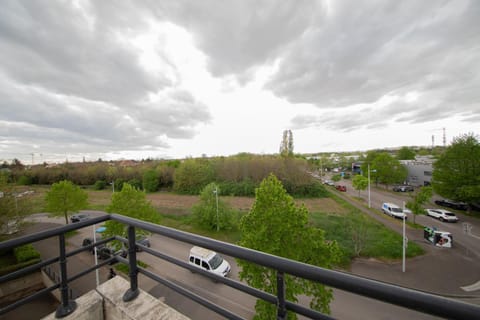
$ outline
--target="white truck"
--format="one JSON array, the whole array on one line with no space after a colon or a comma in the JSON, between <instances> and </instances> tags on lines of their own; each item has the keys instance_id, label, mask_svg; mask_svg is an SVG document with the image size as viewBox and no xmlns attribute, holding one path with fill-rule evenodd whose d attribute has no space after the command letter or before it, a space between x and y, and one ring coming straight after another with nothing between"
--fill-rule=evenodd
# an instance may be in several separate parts
<instances>
[{"instance_id":1,"label":"white truck","mask_svg":"<svg viewBox=\"0 0 480 320\"><path fill-rule=\"evenodd\" d=\"M191 248L189 256L189 263L197 267L221 276L226 277L231 270L230 264L217 253L211 250L196 246Z\"/></svg>"},{"instance_id":2,"label":"white truck","mask_svg":"<svg viewBox=\"0 0 480 320\"><path fill-rule=\"evenodd\" d=\"M393 217L403 219L407 219L407 216L403 209L396 205L392 203L383 203L381 208L384 213Z\"/></svg>"}]
</instances>

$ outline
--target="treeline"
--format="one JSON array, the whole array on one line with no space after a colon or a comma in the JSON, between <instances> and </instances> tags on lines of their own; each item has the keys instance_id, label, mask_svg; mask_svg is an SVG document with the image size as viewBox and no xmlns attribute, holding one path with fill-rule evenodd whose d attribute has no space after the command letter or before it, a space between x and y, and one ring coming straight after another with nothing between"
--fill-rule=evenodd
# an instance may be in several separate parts
<instances>
[{"instance_id":1,"label":"treeline","mask_svg":"<svg viewBox=\"0 0 480 320\"><path fill-rule=\"evenodd\" d=\"M161 160L118 162L103 162L67 163L54 166L34 166L30 168L11 170L9 179L13 182L26 185L30 184L49 185L64 180L68 180L80 186L94 186L95 189L112 188L119 192L125 182L135 187L150 192L161 190L168 190L183 194L199 194L203 188L211 182L215 182L219 187L219 191L222 195L243 196L255 196L255 190L263 179L272 173L281 181L289 194L302 197L321 197L327 195L323 185L308 174L309 166L307 160L291 157L268 156L247 154L241 154L230 157L204 158L194 158L182 160Z\"/></svg>"}]
</instances>

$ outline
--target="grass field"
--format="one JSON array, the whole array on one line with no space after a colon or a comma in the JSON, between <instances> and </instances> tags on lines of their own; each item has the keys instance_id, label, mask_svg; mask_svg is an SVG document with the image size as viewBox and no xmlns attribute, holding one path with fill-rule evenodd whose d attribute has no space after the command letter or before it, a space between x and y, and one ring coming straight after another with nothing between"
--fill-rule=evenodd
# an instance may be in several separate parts
<instances>
[{"instance_id":1,"label":"grass field","mask_svg":"<svg viewBox=\"0 0 480 320\"><path fill-rule=\"evenodd\" d=\"M400 259L402 253L401 236L387 228L383 225L362 213L352 205L332 195L332 198L296 199L297 204L304 204L310 213L310 221L311 225L318 227L325 231L326 239L337 241L342 250L342 265L348 267L351 260L355 255L354 245L356 240L352 235L352 220L361 215L365 218L362 223L362 227L366 230L364 238L365 244L360 252L360 256L388 260ZM203 230L193 225L190 220L191 207L198 202L199 196L181 195L165 192L147 193L147 198L162 216L161 224L166 226L232 243L237 242L241 236L239 230L221 231ZM97 191L86 189L89 197L89 210L105 210L111 200L112 191L108 190ZM248 213L253 204L255 198L243 197L231 197L227 196L220 198L242 214ZM33 212L43 212L45 194L49 187L35 187L29 188L36 192L30 197L33 204ZM407 256L412 257L423 253L423 249L415 243L409 243Z\"/></svg>"}]
</instances>

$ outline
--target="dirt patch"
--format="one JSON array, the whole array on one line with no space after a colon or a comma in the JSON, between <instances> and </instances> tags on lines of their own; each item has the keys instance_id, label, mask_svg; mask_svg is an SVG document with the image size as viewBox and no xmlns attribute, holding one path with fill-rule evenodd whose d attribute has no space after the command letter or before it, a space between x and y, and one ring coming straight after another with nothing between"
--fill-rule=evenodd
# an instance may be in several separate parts
<instances>
[{"instance_id":1,"label":"dirt patch","mask_svg":"<svg viewBox=\"0 0 480 320\"><path fill-rule=\"evenodd\" d=\"M295 200L298 205L303 203L309 212L320 212L332 214L345 214L349 211L344 207L331 198L315 198L313 199L299 199Z\"/></svg>"},{"instance_id":2,"label":"dirt patch","mask_svg":"<svg viewBox=\"0 0 480 320\"><path fill-rule=\"evenodd\" d=\"M147 199L151 201L153 205L163 213L172 214L189 214L193 205L197 204L199 200L199 196L173 194L160 192L160 193L147 194ZM346 212L345 208L334 200L330 198L316 198L314 199L298 199L294 201L299 205L304 204L309 211L321 212L338 214L342 214ZM233 208L245 212L251 209L255 199L251 197L239 197L223 196L219 198Z\"/></svg>"},{"instance_id":3,"label":"dirt patch","mask_svg":"<svg viewBox=\"0 0 480 320\"><path fill-rule=\"evenodd\" d=\"M158 193L147 194L147 199L151 202L154 207L158 209L161 213L166 214L177 214L182 215L189 214L193 205L198 203L199 197L200 196L184 195L173 194L171 193L160 192Z\"/></svg>"}]
</instances>

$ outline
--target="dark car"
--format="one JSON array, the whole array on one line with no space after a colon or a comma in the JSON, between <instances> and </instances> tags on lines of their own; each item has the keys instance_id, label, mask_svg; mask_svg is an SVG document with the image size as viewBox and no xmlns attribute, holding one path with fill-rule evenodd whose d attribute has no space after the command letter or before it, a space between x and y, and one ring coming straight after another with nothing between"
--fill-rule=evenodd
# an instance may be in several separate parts
<instances>
[{"instance_id":1,"label":"dark car","mask_svg":"<svg viewBox=\"0 0 480 320\"><path fill-rule=\"evenodd\" d=\"M124 258L127 256L127 251L123 249L117 250L115 250L111 247L107 245L103 244L97 246L97 257L100 259L104 260L109 258L113 255L118 253L118 254ZM82 243L82 246L86 246L91 245L95 241L91 238L85 238ZM98 236L96 239L98 243L98 241L102 240L101 236ZM93 246L90 250L90 251L92 255L94 254L94 250Z\"/></svg>"},{"instance_id":2,"label":"dark car","mask_svg":"<svg viewBox=\"0 0 480 320\"><path fill-rule=\"evenodd\" d=\"M414 187L409 185L397 185L392 188L393 191L398 192L412 192L414 191Z\"/></svg>"},{"instance_id":3,"label":"dark car","mask_svg":"<svg viewBox=\"0 0 480 320\"><path fill-rule=\"evenodd\" d=\"M480 212L480 202L472 202L474 203L470 203L470 208L471 210Z\"/></svg>"},{"instance_id":4,"label":"dark car","mask_svg":"<svg viewBox=\"0 0 480 320\"><path fill-rule=\"evenodd\" d=\"M149 248L151 246L148 238L142 235L136 237L136 243L144 246ZM142 251L140 247L137 246L136 249L137 253L138 252ZM128 244L127 247L128 249ZM128 237L127 238L128 240Z\"/></svg>"},{"instance_id":5,"label":"dark car","mask_svg":"<svg viewBox=\"0 0 480 320\"><path fill-rule=\"evenodd\" d=\"M436 205L452 208L458 210L466 210L468 209L468 205L465 203L461 202L457 202L447 199L443 199L439 200L435 200L435 204L438 204Z\"/></svg>"},{"instance_id":6,"label":"dark car","mask_svg":"<svg viewBox=\"0 0 480 320\"><path fill-rule=\"evenodd\" d=\"M89 219L91 217L87 214L74 214L76 215L72 215L70 219L72 223L74 223L84 221Z\"/></svg>"},{"instance_id":7,"label":"dark car","mask_svg":"<svg viewBox=\"0 0 480 320\"><path fill-rule=\"evenodd\" d=\"M346 192L347 191L346 186L342 185L337 185L335 188L340 191L342 192Z\"/></svg>"}]
</instances>

